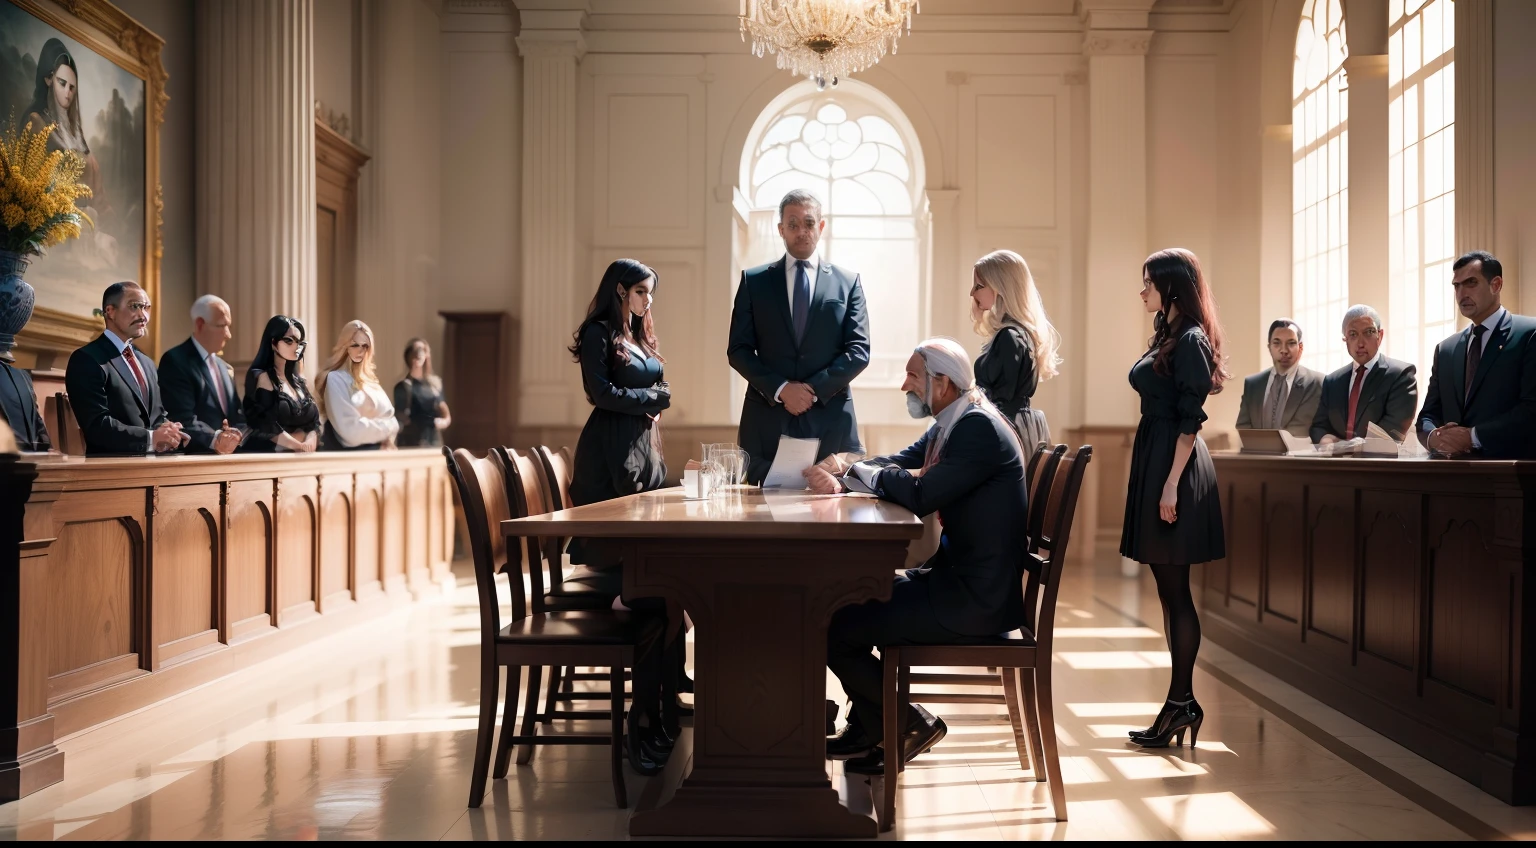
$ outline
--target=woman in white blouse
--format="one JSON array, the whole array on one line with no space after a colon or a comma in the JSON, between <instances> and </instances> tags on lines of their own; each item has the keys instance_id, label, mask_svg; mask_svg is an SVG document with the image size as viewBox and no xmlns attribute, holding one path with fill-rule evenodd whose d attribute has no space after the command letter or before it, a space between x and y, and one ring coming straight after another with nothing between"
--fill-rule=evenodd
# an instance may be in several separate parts
<instances>
[{"instance_id":1,"label":"woman in white blouse","mask_svg":"<svg viewBox=\"0 0 1536 848\"><path fill-rule=\"evenodd\" d=\"M378 380L374 363L374 337L369 325L355 319L344 326L321 382L323 390L319 395L321 410L326 420L321 450L375 450L383 447L393 449L399 426L391 400Z\"/></svg>"}]
</instances>

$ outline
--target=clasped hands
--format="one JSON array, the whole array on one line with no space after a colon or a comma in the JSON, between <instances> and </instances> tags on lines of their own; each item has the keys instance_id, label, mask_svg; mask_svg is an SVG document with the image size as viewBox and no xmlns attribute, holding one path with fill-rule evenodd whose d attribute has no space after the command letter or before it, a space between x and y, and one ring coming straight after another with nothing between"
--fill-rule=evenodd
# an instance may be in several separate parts
<instances>
[{"instance_id":1,"label":"clasped hands","mask_svg":"<svg viewBox=\"0 0 1536 848\"><path fill-rule=\"evenodd\" d=\"M834 453L812 466L805 469L801 474L807 479L810 490L817 494L828 495L842 493L844 489L839 479L848 469L849 465L838 454Z\"/></svg>"},{"instance_id":2,"label":"clasped hands","mask_svg":"<svg viewBox=\"0 0 1536 848\"><path fill-rule=\"evenodd\" d=\"M190 436L184 433L180 424L172 421L168 421L151 431L153 451L157 453L162 453L175 450L185 446L190 442Z\"/></svg>"},{"instance_id":3,"label":"clasped hands","mask_svg":"<svg viewBox=\"0 0 1536 848\"><path fill-rule=\"evenodd\" d=\"M807 384L796 382L789 382L784 385L779 394L779 399L789 413L796 416L800 415L809 410L816 400L815 394Z\"/></svg>"},{"instance_id":4,"label":"clasped hands","mask_svg":"<svg viewBox=\"0 0 1536 848\"><path fill-rule=\"evenodd\" d=\"M1471 429L1460 425L1455 422L1449 422L1430 431L1426 439L1426 445L1432 452L1448 457L1460 456L1471 453L1473 448Z\"/></svg>"}]
</instances>

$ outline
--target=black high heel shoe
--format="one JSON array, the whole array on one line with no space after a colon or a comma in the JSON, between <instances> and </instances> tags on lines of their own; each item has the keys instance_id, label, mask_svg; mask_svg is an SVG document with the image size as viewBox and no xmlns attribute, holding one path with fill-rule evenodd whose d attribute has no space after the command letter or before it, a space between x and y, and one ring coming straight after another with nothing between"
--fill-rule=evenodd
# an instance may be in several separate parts
<instances>
[{"instance_id":1,"label":"black high heel shoe","mask_svg":"<svg viewBox=\"0 0 1536 848\"><path fill-rule=\"evenodd\" d=\"M1179 746L1183 745L1185 734L1189 731L1191 748L1196 745L1200 728L1203 722L1204 712L1196 700L1192 698L1183 702L1167 701L1151 727L1144 731L1134 731L1130 733L1130 741L1144 748L1169 748L1170 741Z\"/></svg>"},{"instance_id":2,"label":"black high heel shoe","mask_svg":"<svg viewBox=\"0 0 1536 848\"><path fill-rule=\"evenodd\" d=\"M629 720L625 740L625 748L631 769L641 776L653 776L661 773L663 766L652 756L645 741L649 734L648 729L640 727L634 720Z\"/></svg>"}]
</instances>

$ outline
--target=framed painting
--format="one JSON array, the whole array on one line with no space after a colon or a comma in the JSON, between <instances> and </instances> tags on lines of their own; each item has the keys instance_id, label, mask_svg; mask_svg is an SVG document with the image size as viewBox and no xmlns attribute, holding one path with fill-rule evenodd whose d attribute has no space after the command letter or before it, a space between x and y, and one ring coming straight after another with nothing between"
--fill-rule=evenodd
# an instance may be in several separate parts
<instances>
[{"instance_id":1,"label":"framed painting","mask_svg":"<svg viewBox=\"0 0 1536 848\"><path fill-rule=\"evenodd\" d=\"M37 368L61 367L69 352L99 335L103 322L96 314L102 291L114 281L135 280L145 288L153 302L158 300L162 205L158 175L159 129L164 120L166 75L160 58L164 41L105 0L0 0L0 120L37 129L52 124L48 149L73 150L86 160L85 178L93 193L83 204L95 227L84 226L81 237L57 246L33 260L25 276L36 292L35 315L18 336L17 364ZM145 350L158 352L158 320L152 316Z\"/></svg>"}]
</instances>

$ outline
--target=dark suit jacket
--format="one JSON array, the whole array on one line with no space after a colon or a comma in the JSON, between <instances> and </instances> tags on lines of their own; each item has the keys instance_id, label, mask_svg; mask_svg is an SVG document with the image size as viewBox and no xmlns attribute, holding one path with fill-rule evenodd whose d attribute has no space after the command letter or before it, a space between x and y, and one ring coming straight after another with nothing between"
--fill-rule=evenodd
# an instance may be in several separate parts
<instances>
[{"instance_id":1,"label":"dark suit jacket","mask_svg":"<svg viewBox=\"0 0 1536 848\"><path fill-rule=\"evenodd\" d=\"M66 385L71 405L85 441L87 456L109 454L144 455L152 451L152 430L168 420L160 399L157 374L153 361L135 348L134 353L148 384L148 398L143 397L133 373L110 339L103 335L72 353L66 372Z\"/></svg>"},{"instance_id":2,"label":"dark suit jacket","mask_svg":"<svg viewBox=\"0 0 1536 848\"><path fill-rule=\"evenodd\" d=\"M187 451L191 453L212 453L214 440L219 431L221 421L227 420L232 427L246 429L246 420L229 365L220 360L227 412L221 408L207 368L191 338L181 344L166 351L162 356L159 366L159 386L167 416L170 420L180 423L190 439Z\"/></svg>"},{"instance_id":3,"label":"dark suit jacket","mask_svg":"<svg viewBox=\"0 0 1536 848\"><path fill-rule=\"evenodd\" d=\"M743 272L735 297L728 344L728 361L749 383L742 410L738 442L749 455L748 482L760 483L771 466L781 435L821 439L818 459L837 452L862 451L849 384L869 363L869 334L867 310L859 276L822 260L812 286L812 299L803 340L795 341L785 274L785 257L774 262ZM806 383L818 399L802 416L792 416L773 397L785 381Z\"/></svg>"},{"instance_id":4,"label":"dark suit jacket","mask_svg":"<svg viewBox=\"0 0 1536 848\"><path fill-rule=\"evenodd\" d=\"M922 467L929 440L936 437L936 426L901 453L881 458L896 465L881 472L877 481L880 496L924 517L937 510L943 530L937 552L919 568L908 571L911 578L928 582L936 617L945 628L957 634L973 636L1000 635L1025 624L1021 579L1027 549L1028 497L1022 451L1010 425L998 417L973 409L956 421L934 464L917 478L906 471Z\"/></svg>"},{"instance_id":5,"label":"dark suit jacket","mask_svg":"<svg viewBox=\"0 0 1536 848\"><path fill-rule=\"evenodd\" d=\"M1414 365L1381 355L1373 369L1367 373L1357 405L1355 437L1365 437L1367 422L1375 423L1399 441L1407 434L1417 407L1416 369ZM1310 429L1310 435L1314 444L1330 433L1340 439L1345 438L1351 380L1356 364L1352 361L1348 365L1333 372L1323 379L1321 399Z\"/></svg>"},{"instance_id":6,"label":"dark suit jacket","mask_svg":"<svg viewBox=\"0 0 1536 848\"><path fill-rule=\"evenodd\" d=\"M4 362L0 362L0 420L6 421L13 432L20 450L26 452L42 452L50 450L51 444L49 435L38 407L30 374L25 370L16 368Z\"/></svg>"},{"instance_id":7,"label":"dark suit jacket","mask_svg":"<svg viewBox=\"0 0 1536 848\"><path fill-rule=\"evenodd\" d=\"M1505 459L1536 459L1536 319L1511 314L1486 342L1469 394L1465 382L1466 355L1471 335L1470 327L1437 344L1425 401L1415 429L1421 441L1425 440L1424 423L1437 427L1451 421L1475 429L1483 457Z\"/></svg>"},{"instance_id":8,"label":"dark suit jacket","mask_svg":"<svg viewBox=\"0 0 1536 848\"><path fill-rule=\"evenodd\" d=\"M1281 428L1298 437L1307 437L1320 401L1323 379L1323 374L1298 365L1283 412ZM1268 423L1264 418L1264 401L1273 367L1244 379L1242 400L1236 424L1237 429L1268 429Z\"/></svg>"}]
</instances>

